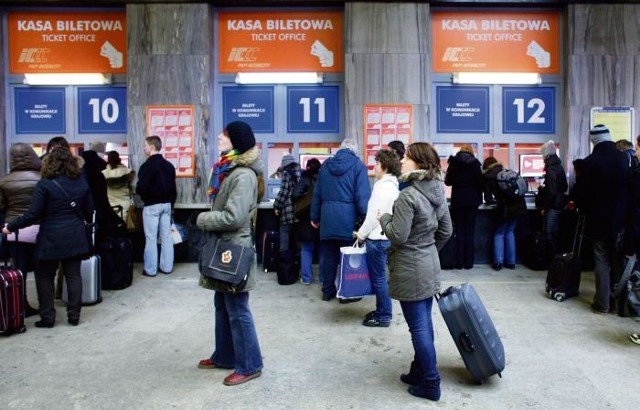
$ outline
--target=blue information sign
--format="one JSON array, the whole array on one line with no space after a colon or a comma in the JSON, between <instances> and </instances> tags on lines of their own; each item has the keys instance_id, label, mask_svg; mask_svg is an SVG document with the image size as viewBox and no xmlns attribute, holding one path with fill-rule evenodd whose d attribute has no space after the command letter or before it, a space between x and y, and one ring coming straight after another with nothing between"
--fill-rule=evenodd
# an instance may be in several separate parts
<instances>
[{"instance_id":1,"label":"blue information sign","mask_svg":"<svg viewBox=\"0 0 640 410\"><path fill-rule=\"evenodd\" d=\"M228 87L223 87L223 123L227 124L233 121L239 120L248 123L256 133L274 133L274 88L270 86L230 86Z\"/></svg>"},{"instance_id":2,"label":"blue information sign","mask_svg":"<svg viewBox=\"0 0 640 410\"><path fill-rule=\"evenodd\" d=\"M66 134L65 88L61 87L41 87L37 88L25 87L19 87L14 89L15 103L15 128L17 134Z\"/></svg>"},{"instance_id":3,"label":"blue information sign","mask_svg":"<svg viewBox=\"0 0 640 410\"><path fill-rule=\"evenodd\" d=\"M503 100L503 133L536 134L555 134L555 87L504 87L502 92Z\"/></svg>"},{"instance_id":4,"label":"blue information sign","mask_svg":"<svg viewBox=\"0 0 640 410\"><path fill-rule=\"evenodd\" d=\"M78 115L78 133L83 134L127 134L127 91L126 87L78 87L77 109Z\"/></svg>"},{"instance_id":5,"label":"blue information sign","mask_svg":"<svg viewBox=\"0 0 640 410\"><path fill-rule=\"evenodd\" d=\"M339 115L340 111L339 94L339 90L338 86L289 86L287 89L287 132L292 133L339 133Z\"/></svg>"},{"instance_id":6,"label":"blue information sign","mask_svg":"<svg viewBox=\"0 0 640 410\"><path fill-rule=\"evenodd\" d=\"M459 86L443 87L436 87L437 125L437 133L489 133L489 87L475 87Z\"/></svg>"}]
</instances>

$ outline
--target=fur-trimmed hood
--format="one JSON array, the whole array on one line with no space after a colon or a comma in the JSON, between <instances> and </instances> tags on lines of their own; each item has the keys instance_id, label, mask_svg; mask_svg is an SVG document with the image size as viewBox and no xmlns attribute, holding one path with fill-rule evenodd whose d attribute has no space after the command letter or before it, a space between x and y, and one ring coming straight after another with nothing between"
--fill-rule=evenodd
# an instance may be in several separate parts
<instances>
[{"instance_id":1,"label":"fur-trimmed hood","mask_svg":"<svg viewBox=\"0 0 640 410\"><path fill-rule=\"evenodd\" d=\"M231 170L237 166L243 166L248 167L254 170L258 176L263 174L263 165L262 161L260 157L261 152L258 147L255 146L250 149L234 158L232 165L229 170Z\"/></svg>"},{"instance_id":2,"label":"fur-trimmed hood","mask_svg":"<svg viewBox=\"0 0 640 410\"><path fill-rule=\"evenodd\" d=\"M426 170L424 169L417 169L419 170L414 170L406 172L402 174L398 177L398 182L405 182L427 180L433 180L435 179L442 180L442 177L440 171L433 169Z\"/></svg>"}]
</instances>

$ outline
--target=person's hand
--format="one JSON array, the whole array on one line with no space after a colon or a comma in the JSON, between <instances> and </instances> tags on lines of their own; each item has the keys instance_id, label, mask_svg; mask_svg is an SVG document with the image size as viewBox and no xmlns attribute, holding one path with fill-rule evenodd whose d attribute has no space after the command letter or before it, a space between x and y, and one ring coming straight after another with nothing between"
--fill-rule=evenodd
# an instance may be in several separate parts
<instances>
[{"instance_id":1,"label":"person's hand","mask_svg":"<svg viewBox=\"0 0 640 410\"><path fill-rule=\"evenodd\" d=\"M8 235L12 233L7 227L7 225L5 225L2 229L2 233Z\"/></svg>"},{"instance_id":2,"label":"person's hand","mask_svg":"<svg viewBox=\"0 0 640 410\"><path fill-rule=\"evenodd\" d=\"M317 222L311 221L310 223L313 228L318 229L319 227L319 222Z\"/></svg>"},{"instance_id":3,"label":"person's hand","mask_svg":"<svg viewBox=\"0 0 640 410\"><path fill-rule=\"evenodd\" d=\"M377 220L380 221L382 214L380 210L377 210L376 217Z\"/></svg>"},{"instance_id":4,"label":"person's hand","mask_svg":"<svg viewBox=\"0 0 640 410\"><path fill-rule=\"evenodd\" d=\"M545 211L543 208L541 211L541 216L544 216L545 215Z\"/></svg>"},{"instance_id":5,"label":"person's hand","mask_svg":"<svg viewBox=\"0 0 640 410\"><path fill-rule=\"evenodd\" d=\"M279 213L277 209L276 211L274 208L274 212L277 217Z\"/></svg>"}]
</instances>

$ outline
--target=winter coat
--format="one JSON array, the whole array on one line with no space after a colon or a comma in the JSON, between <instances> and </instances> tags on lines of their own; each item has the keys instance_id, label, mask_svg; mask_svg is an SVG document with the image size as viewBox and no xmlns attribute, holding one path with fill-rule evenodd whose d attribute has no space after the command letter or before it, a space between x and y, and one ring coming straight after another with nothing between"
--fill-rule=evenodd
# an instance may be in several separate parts
<instances>
[{"instance_id":1,"label":"winter coat","mask_svg":"<svg viewBox=\"0 0 640 410\"><path fill-rule=\"evenodd\" d=\"M62 186L66 194L50 179L41 179L36 186L30 207L25 214L15 219L8 224L8 228L12 233L17 229L21 229L40 222L40 228L37 238L35 251L36 259L43 260L56 260L90 254L90 245L86 234L85 221L90 221L94 210L93 200L86 179L81 177L75 180L70 179L65 176L58 176L54 179ZM71 207L70 201L76 202L76 208L80 210L83 218Z\"/></svg>"},{"instance_id":2,"label":"winter coat","mask_svg":"<svg viewBox=\"0 0 640 410\"><path fill-rule=\"evenodd\" d=\"M539 188L535 201L537 207L546 210L552 209L559 210L565 209L566 201L566 193L568 185L564 168L562 166L560 158L555 153L544 158L545 168L544 185Z\"/></svg>"},{"instance_id":3,"label":"winter coat","mask_svg":"<svg viewBox=\"0 0 640 410\"><path fill-rule=\"evenodd\" d=\"M27 211L31 203L34 190L41 177L40 171L41 167L41 161L32 150L23 149L25 150L16 150L10 159L10 173L0 179L0 209L5 210L5 222L10 222Z\"/></svg>"},{"instance_id":4,"label":"winter coat","mask_svg":"<svg viewBox=\"0 0 640 410\"><path fill-rule=\"evenodd\" d=\"M417 170L402 175L399 179L410 183L410 185L401 190L398 198L393 205L393 215L386 213L381 216L380 224L391 244L388 254L387 263L389 271L389 294L392 298L402 301L419 301L434 296L440 289L440 264L438 252L452 235L453 229L442 181L437 178L433 171Z\"/></svg>"},{"instance_id":5,"label":"winter coat","mask_svg":"<svg viewBox=\"0 0 640 410\"><path fill-rule=\"evenodd\" d=\"M497 175L503 168L502 164L496 163L491 165L488 169L483 171L483 176L485 181L484 188L485 201L489 204L496 204L496 215L499 222L509 221L526 214L527 208L524 196L513 198L506 198L499 187L497 181Z\"/></svg>"},{"instance_id":6,"label":"winter coat","mask_svg":"<svg viewBox=\"0 0 640 410\"><path fill-rule=\"evenodd\" d=\"M625 223L627 214L629 197L628 192L628 181L629 167L625 154L617 150L614 143L610 141L604 141L595 145L591 154L585 158L582 171L579 177L583 196L582 203L578 203L578 207L586 216L585 232L593 239L610 241L617 232L622 229Z\"/></svg>"},{"instance_id":7,"label":"winter coat","mask_svg":"<svg viewBox=\"0 0 640 410\"><path fill-rule=\"evenodd\" d=\"M138 182L136 186L136 193L139 195L146 206L164 203L171 203L172 209L177 197L176 178L175 167L160 154L153 154L140 166L138 174Z\"/></svg>"},{"instance_id":8,"label":"winter coat","mask_svg":"<svg viewBox=\"0 0 640 410\"><path fill-rule=\"evenodd\" d=\"M392 214L393 212L393 204L400 194L398 179L394 175L388 174L384 174L374 185L367 209L367 214L365 219L357 234L358 238L362 241L366 239L375 240L387 240L388 238L381 231L380 223L377 219L378 212Z\"/></svg>"},{"instance_id":9,"label":"winter coat","mask_svg":"<svg viewBox=\"0 0 640 410\"><path fill-rule=\"evenodd\" d=\"M321 166L319 178L314 191L311 210L311 221L320 223L320 240L352 240L357 217L365 217L367 210L367 204L370 197L371 191L366 167L354 152L348 149L340 149L334 156L326 160Z\"/></svg>"},{"instance_id":10,"label":"winter coat","mask_svg":"<svg viewBox=\"0 0 640 410\"><path fill-rule=\"evenodd\" d=\"M449 158L447 171L445 177L445 185L452 186L451 205L452 208L461 207L478 207L482 202L483 181L481 165L473 154L463 151L459 151L456 155Z\"/></svg>"},{"instance_id":11,"label":"winter coat","mask_svg":"<svg viewBox=\"0 0 640 410\"><path fill-rule=\"evenodd\" d=\"M302 172L299 182L294 186L291 197L293 203L294 203L305 195L311 190L312 194L317 182L319 173L317 172L310 172L308 169ZM317 242L319 239L319 234L318 229L313 228L310 223L310 218L298 218L299 221L296 225L296 237L299 242Z\"/></svg>"},{"instance_id":12,"label":"winter coat","mask_svg":"<svg viewBox=\"0 0 640 410\"><path fill-rule=\"evenodd\" d=\"M297 223L298 221L294 214L292 198L292 192L294 187L300 179L301 170L299 164L293 163L284 168L279 192L278 193L273 205L274 209L278 211L278 215L280 219L280 224L289 225Z\"/></svg>"},{"instance_id":13,"label":"winter coat","mask_svg":"<svg viewBox=\"0 0 640 410\"><path fill-rule=\"evenodd\" d=\"M128 209L132 201L132 182L136 173L120 163L116 168L112 168L109 166L104 170L102 172L106 180L108 201L112 207L117 206L122 206L123 212L123 219L126 220Z\"/></svg>"},{"instance_id":14,"label":"winter coat","mask_svg":"<svg viewBox=\"0 0 640 410\"><path fill-rule=\"evenodd\" d=\"M260 150L255 147L236 157L231 163L212 205L212 210L200 213L197 217L196 223L199 228L213 233L221 239L248 247L254 246L254 241L252 229L253 214L256 210L258 198L257 175L263 175L263 165L260 159ZM209 289L220 291L227 291L227 287L202 275L200 279L200 286ZM246 285L241 291L245 292L254 289L256 285L257 265L257 260L252 265Z\"/></svg>"}]
</instances>

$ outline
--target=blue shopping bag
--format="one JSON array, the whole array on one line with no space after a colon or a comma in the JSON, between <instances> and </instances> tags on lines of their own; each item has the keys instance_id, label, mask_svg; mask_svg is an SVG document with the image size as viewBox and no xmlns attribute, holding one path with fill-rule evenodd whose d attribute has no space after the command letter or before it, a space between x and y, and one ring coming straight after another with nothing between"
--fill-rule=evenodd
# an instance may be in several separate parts
<instances>
[{"instance_id":1,"label":"blue shopping bag","mask_svg":"<svg viewBox=\"0 0 640 410\"><path fill-rule=\"evenodd\" d=\"M375 294L369 274L366 255L366 245L358 246L357 241L352 246L340 247L341 257L336 278L337 297L340 299L353 299Z\"/></svg>"}]
</instances>

